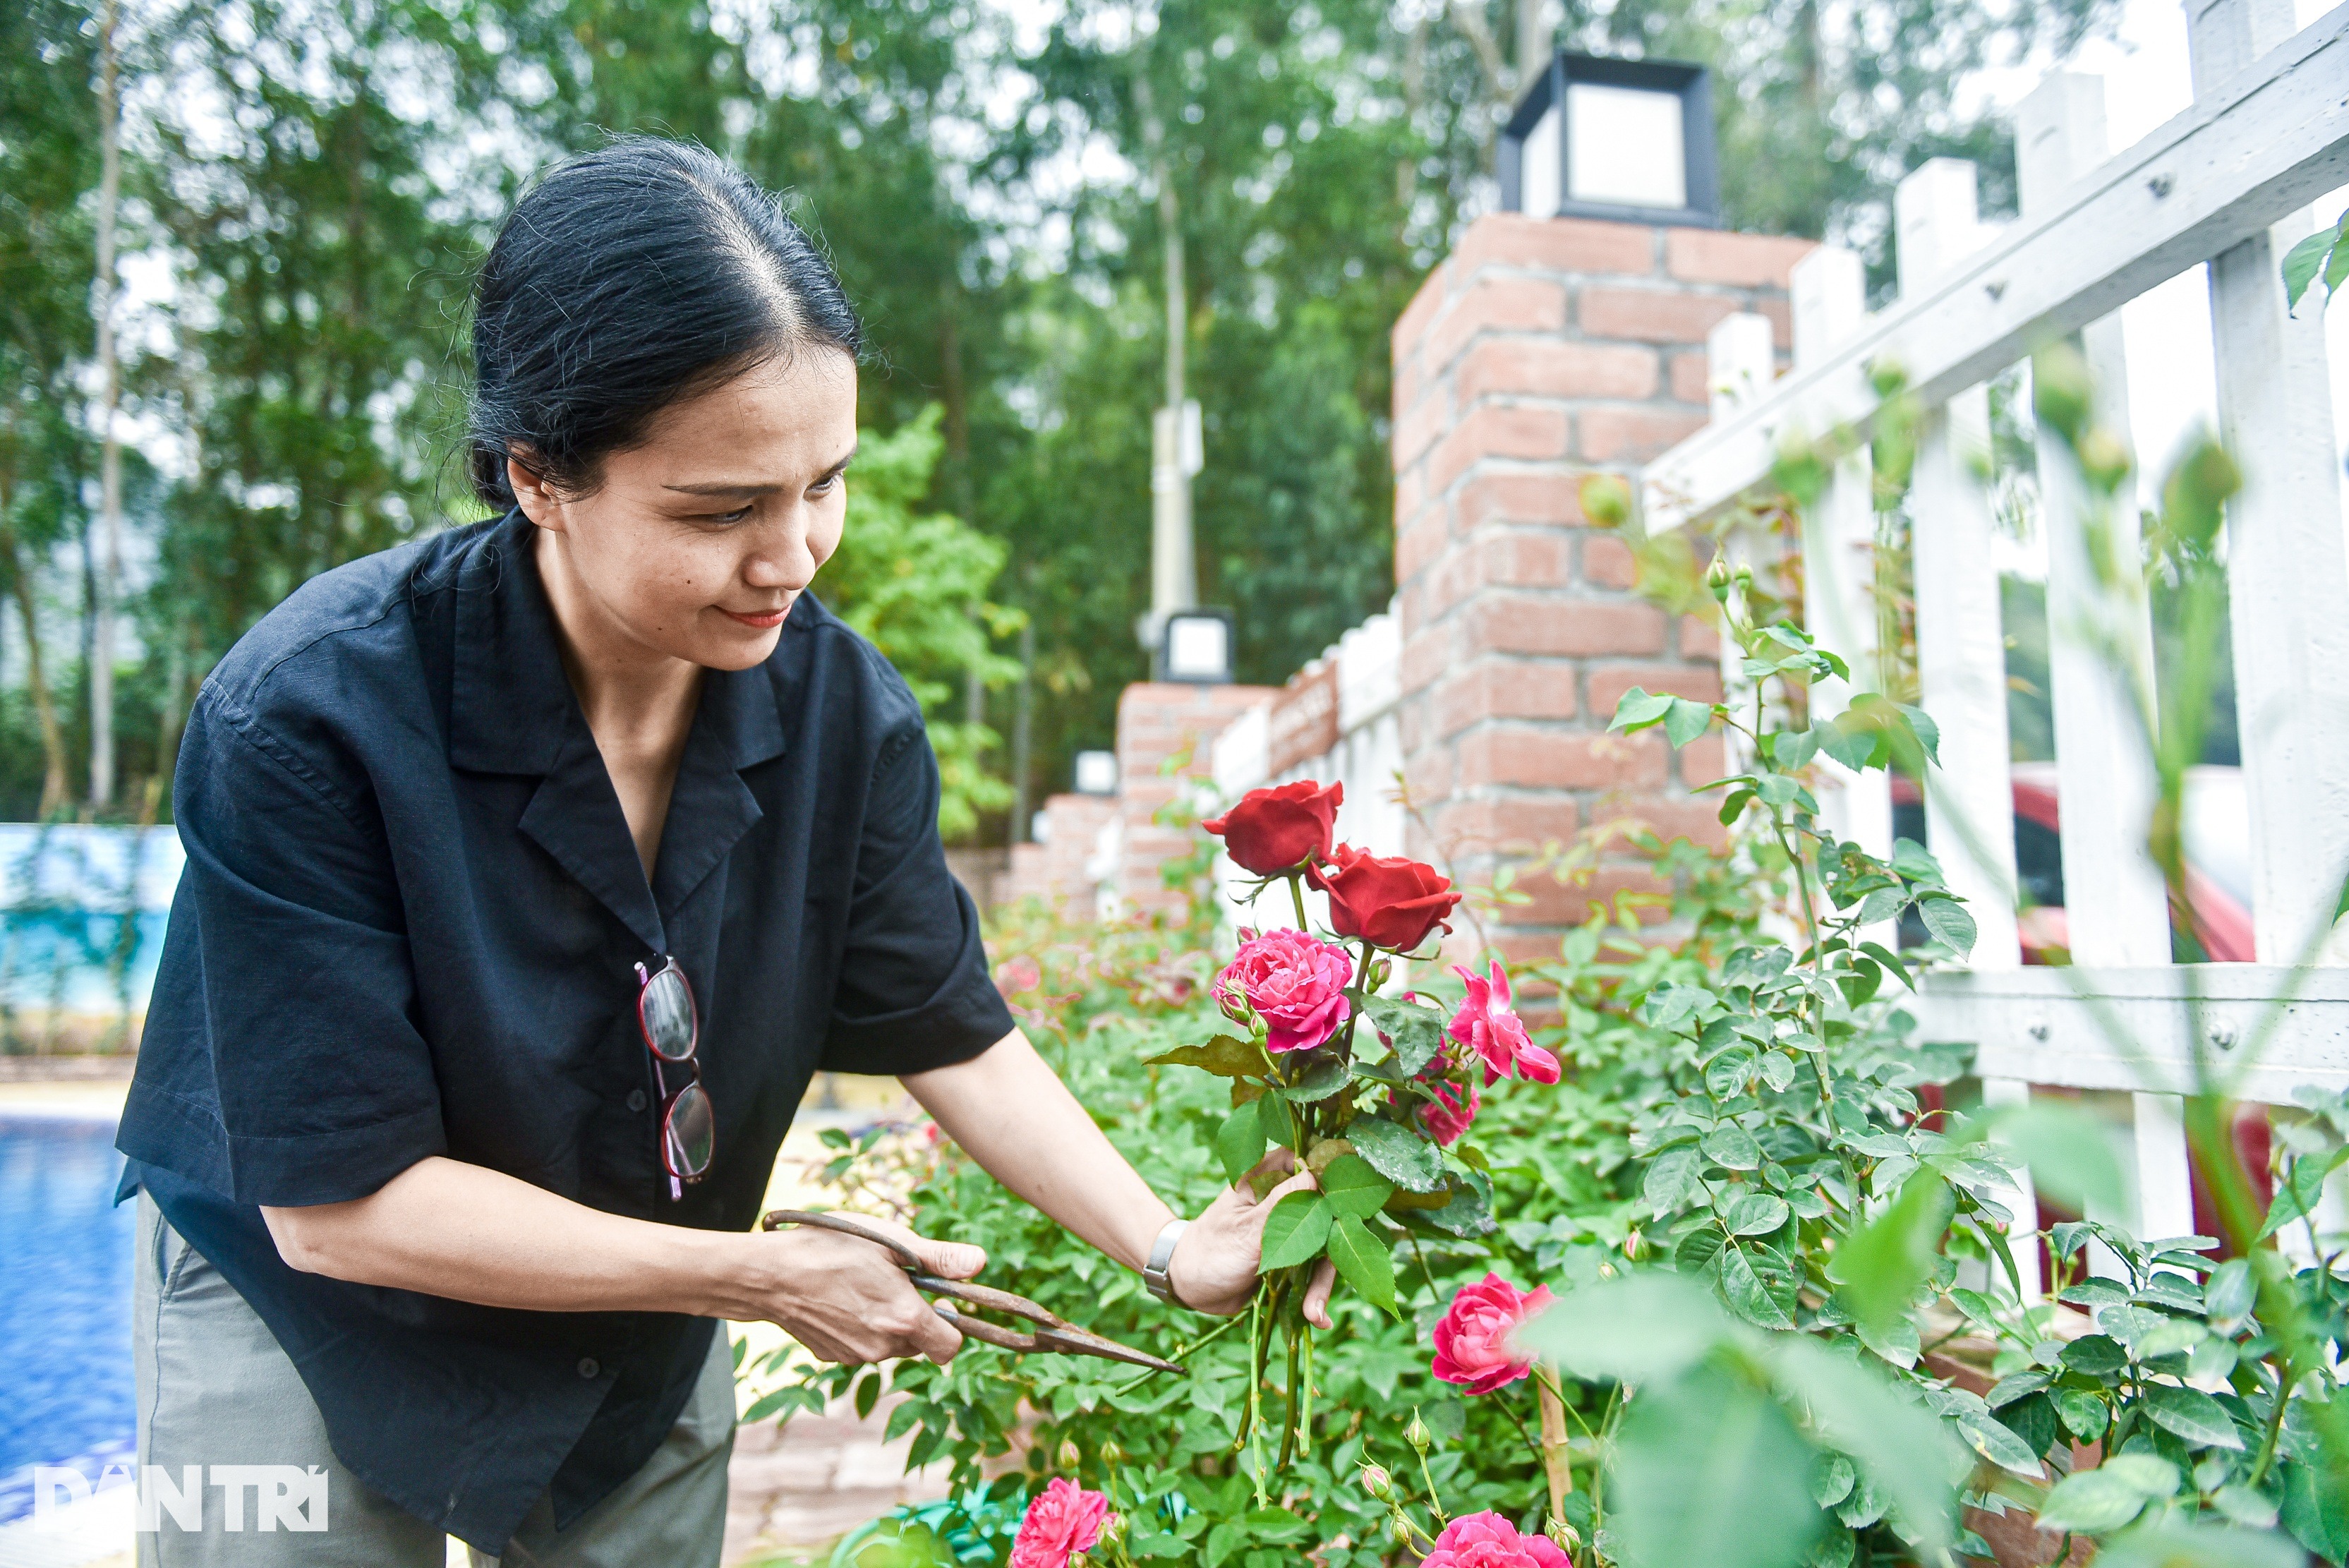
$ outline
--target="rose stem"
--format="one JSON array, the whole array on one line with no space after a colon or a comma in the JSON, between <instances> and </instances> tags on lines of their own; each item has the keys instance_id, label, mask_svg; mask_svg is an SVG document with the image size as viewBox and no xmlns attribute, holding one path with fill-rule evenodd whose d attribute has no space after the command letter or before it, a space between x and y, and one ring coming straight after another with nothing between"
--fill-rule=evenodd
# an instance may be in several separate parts
<instances>
[{"instance_id":1,"label":"rose stem","mask_svg":"<svg viewBox=\"0 0 2349 1568\"><path fill-rule=\"evenodd\" d=\"M1301 1347L1299 1329L1293 1328L1288 1334L1286 1362L1286 1401L1283 1435L1275 1468L1277 1471L1286 1473L1295 1455L1300 1397L1299 1363Z\"/></svg>"},{"instance_id":2,"label":"rose stem","mask_svg":"<svg viewBox=\"0 0 2349 1568\"><path fill-rule=\"evenodd\" d=\"M1297 871L1292 870L1285 875L1291 892L1298 921L1298 929L1301 934L1309 933L1309 923L1303 899L1301 877Z\"/></svg>"},{"instance_id":3,"label":"rose stem","mask_svg":"<svg viewBox=\"0 0 2349 1568\"><path fill-rule=\"evenodd\" d=\"M1299 1421L1302 1447L1301 1458L1310 1459L1313 1448L1313 1436L1311 1430L1313 1395L1313 1342L1311 1326L1309 1323L1299 1329L1304 1337L1303 1360L1302 1413Z\"/></svg>"},{"instance_id":4,"label":"rose stem","mask_svg":"<svg viewBox=\"0 0 2349 1568\"><path fill-rule=\"evenodd\" d=\"M1556 1388L1537 1370L1536 1375L1541 1419L1543 1463L1547 1483L1551 1519L1563 1521L1563 1498L1572 1490L1563 1401Z\"/></svg>"}]
</instances>

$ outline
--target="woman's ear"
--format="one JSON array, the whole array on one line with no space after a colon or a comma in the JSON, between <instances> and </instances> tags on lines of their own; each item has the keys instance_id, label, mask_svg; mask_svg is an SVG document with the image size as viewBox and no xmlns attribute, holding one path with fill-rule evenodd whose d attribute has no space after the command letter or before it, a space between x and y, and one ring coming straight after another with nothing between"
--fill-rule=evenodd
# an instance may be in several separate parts
<instances>
[{"instance_id":1,"label":"woman's ear","mask_svg":"<svg viewBox=\"0 0 2349 1568\"><path fill-rule=\"evenodd\" d=\"M543 477L533 472L510 452L506 462L508 482L520 508L534 525L555 532L564 532L564 511L560 497Z\"/></svg>"}]
</instances>

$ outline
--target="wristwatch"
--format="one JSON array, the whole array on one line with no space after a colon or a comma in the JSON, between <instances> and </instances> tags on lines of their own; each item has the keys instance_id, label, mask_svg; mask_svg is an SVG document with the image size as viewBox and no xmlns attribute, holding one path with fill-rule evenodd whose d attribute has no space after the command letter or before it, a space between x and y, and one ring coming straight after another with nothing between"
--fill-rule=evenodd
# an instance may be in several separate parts
<instances>
[{"instance_id":1,"label":"wristwatch","mask_svg":"<svg viewBox=\"0 0 2349 1568\"><path fill-rule=\"evenodd\" d=\"M1157 1299L1178 1305L1182 1304L1174 1294L1168 1273L1168 1268L1180 1238L1190 1223L1187 1220L1177 1218L1169 1220L1156 1236L1142 1271L1142 1276L1146 1289Z\"/></svg>"}]
</instances>

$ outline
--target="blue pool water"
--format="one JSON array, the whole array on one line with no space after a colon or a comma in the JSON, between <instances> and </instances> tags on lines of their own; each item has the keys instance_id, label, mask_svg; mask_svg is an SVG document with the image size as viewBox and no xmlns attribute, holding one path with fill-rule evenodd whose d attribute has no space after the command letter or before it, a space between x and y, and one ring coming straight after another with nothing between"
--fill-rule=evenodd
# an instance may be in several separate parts
<instances>
[{"instance_id":1,"label":"blue pool water","mask_svg":"<svg viewBox=\"0 0 2349 1568\"><path fill-rule=\"evenodd\" d=\"M129 1458L136 1428L129 1303L136 1205L111 1205L122 1159L113 1149L111 1123L0 1116L0 1521L30 1510L29 1466L74 1462L94 1478L104 1465Z\"/></svg>"}]
</instances>

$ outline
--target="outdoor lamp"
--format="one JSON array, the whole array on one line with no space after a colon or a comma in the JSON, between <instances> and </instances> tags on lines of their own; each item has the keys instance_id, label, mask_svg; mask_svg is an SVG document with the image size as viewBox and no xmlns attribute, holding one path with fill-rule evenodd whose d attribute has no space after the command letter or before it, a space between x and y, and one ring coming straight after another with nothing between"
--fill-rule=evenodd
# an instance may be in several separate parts
<instances>
[{"instance_id":1,"label":"outdoor lamp","mask_svg":"<svg viewBox=\"0 0 2349 1568\"><path fill-rule=\"evenodd\" d=\"M1230 611L1215 607L1176 610L1166 615L1162 628L1158 678L1168 681L1222 685L1233 680L1233 618Z\"/></svg>"},{"instance_id":2,"label":"outdoor lamp","mask_svg":"<svg viewBox=\"0 0 2349 1568\"><path fill-rule=\"evenodd\" d=\"M1115 753L1104 750L1089 750L1077 753L1074 759L1073 782L1076 793L1090 795L1116 795L1119 788L1119 769Z\"/></svg>"},{"instance_id":3,"label":"outdoor lamp","mask_svg":"<svg viewBox=\"0 0 2349 1568\"><path fill-rule=\"evenodd\" d=\"M1710 72L1688 62L1620 59L1559 52L1516 109L1501 139L1498 161L1503 208L1534 217L1572 216L1715 228L1720 219Z\"/></svg>"}]
</instances>

